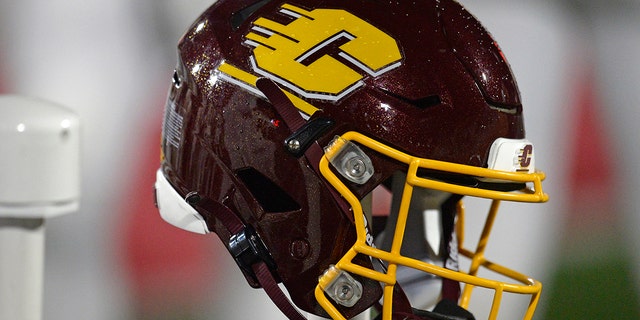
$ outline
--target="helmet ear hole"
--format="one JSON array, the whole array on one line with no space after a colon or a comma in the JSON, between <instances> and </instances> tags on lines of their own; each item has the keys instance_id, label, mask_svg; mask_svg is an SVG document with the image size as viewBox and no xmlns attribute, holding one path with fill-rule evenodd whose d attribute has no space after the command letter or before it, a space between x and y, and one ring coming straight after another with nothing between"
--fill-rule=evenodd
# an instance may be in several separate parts
<instances>
[{"instance_id":1,"label":"helmet ear hole","mask_svg":"<svg viewBox=\"0 0 640 320\"><path fill-rule=\"evenodd\" d=\"M267 177L254 168L250 167L240 169L236 170L236 176L242 181L258 203L266 213L272 213L296 211L301 209L300 205L285 191Z\"/></svg>"}]
</instances>

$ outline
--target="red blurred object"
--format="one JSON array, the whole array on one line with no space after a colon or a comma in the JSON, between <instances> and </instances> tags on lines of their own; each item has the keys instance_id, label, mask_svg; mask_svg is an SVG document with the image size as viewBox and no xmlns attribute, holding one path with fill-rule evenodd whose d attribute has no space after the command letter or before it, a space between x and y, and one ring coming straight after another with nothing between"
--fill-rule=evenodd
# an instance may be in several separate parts
<instances>
[{"instance_id":1,"label":"red blurred object","mask_svg":"<svg viewBox=\"0 0 640 320\"><path fill-rule=\"evenodd\" d=\"M614 217L611 213L611 205L613 201L613 193L614 187L612 155L613 155L613 146L604 124L606 120L600 112L602 102L598 96L594 71L587 67L582 70L583 75L576 89L575 109L576 119L571 134L573 135L572 152L573 157L570 161L570 167L568 173L568 180L571 191L569 195L572 206L569 211L571 213L570 217L572 224L600 224L606 221L613 221Z\"/></svg>"},{"instance_id":2,"label":"red blurred object","mask_svg":"<svg viewBox=\"0 0 640 320\"><path fill-rule=\"evenodd\" d=\"M610 144L604 131L603 119L600 114L597 106L600 102L597 96L593 76L590 72L579 85L577 104L577 121L574 134L575 138L573 147L575 148L572 168L570 175L570 181L573 187L582 188L589 185L596 185L605 188L610 187L611 182Z\"/></svg>"},{"instance_id":3,"label":"red blurred object","mask_svg":"<svg viewBox=\"0 0 640 320\"><path fill-rule=\"evenodd\" d=\"M216 298L211 295L211 286L215 284L218 264L213 262L214 256L219 254L213 244L214 238L204 235L198 235L180 230L163 221L154 205L154 191L155 173L158 168L160 159L160 117L150 120L147 132L129 161L136 161L129 180L130 184L123 196L120 227L115 236L119 240L122 265L128 275L135 308L140 316L145 318L160 314L189 314L191 309L201 308Z\"/></svg>"}]
</instances>

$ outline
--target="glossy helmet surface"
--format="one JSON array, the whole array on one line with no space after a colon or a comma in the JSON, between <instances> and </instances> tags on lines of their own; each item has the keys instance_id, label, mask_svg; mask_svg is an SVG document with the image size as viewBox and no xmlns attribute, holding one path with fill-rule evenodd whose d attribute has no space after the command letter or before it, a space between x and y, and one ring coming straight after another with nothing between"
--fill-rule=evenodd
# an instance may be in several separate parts
<instances>
[{"instance_id":1,"label":"glossy helmet surface","mask_svg":"<svg viewBox=\"0 0 640 320\"><path fill-rule=\"evenodd\" d=\"M540 188L544 175L534 169L533 145L525 139L521 102L515 79L499 47L478 21L455 1L299 0L219 0L199 17L182 38L178 47L178 62L166 106L163 127L161 167L157 175L156 202L165 221L197 233L215 232L230 250L251 286L261 287L264 270L285 288L296 307L315 315L336 318L350 318L380 304L382 319L402 317L430 319L429 314L409 307L396 274L400 267L414 269L440 279L439 298L467 307L472 288L478 286L497 290L531 295L531 303L525 317L531 317L539 296L540 283L512 270L486 261L482 249L475 253L455 244L461 238L462 196L496 199L489 216L494 216L499 201L544 202L547 198ZM412 234L404 231L422 189L445 195L438 204L443 239L436 260L407 253ZM376 226L364 204L374 188L392 188L394 206L386 224ZM479 267L486 267L515 281L508 283L477 277ZM457 254L472 258L470 272L457 271ZM385 244L375 246L379 229L384 229ZM256 264L267 265L259 272Z\"/></svg>"}]
</instances>

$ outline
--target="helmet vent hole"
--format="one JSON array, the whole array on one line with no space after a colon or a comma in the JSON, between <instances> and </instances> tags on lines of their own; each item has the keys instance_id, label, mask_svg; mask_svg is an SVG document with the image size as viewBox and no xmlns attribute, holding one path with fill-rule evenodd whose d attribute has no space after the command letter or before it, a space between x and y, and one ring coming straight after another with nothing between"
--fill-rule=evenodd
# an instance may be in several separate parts
<instances>
[{"instance_id":1,"label":"helmet vent hole","mask_svg":"<svg viewBox=\"0 0 640 320\"><path fill-rule=\"evenodd\" d=\"M433 95L422 98L413 101L413 104L417 107L421 109L425 109L434 106L441 104L441 98L437 95Z\"/></svg>"},{"instance_id":2,"label":"helmet vent hole","mask_svg":"<svg viewBox=\"0 0 640 320\"><path fill-rule=\"evenodd\" d=\"M237 170L236 173L237 177L242 181L253 196L266 213L272 213L296 211L301 209L300 205L294 201L292 197L275 183L255 169L251 167L248 167Z\"/></svg>"},{"instance_id":3,"label":"helmet vent hole","mask_svg":"<svg viewBox=\"0 0 640 320\"><path fill-rule=\"evenodd\" d=\"M387 95L397 99L403 102L414 106L422 110L439 105L442 103L441 97L438 95L431 95L420 98L414 99L406 97L390 91L384 89L380 89L383 93Z\"/></svg>"}]
</instances>

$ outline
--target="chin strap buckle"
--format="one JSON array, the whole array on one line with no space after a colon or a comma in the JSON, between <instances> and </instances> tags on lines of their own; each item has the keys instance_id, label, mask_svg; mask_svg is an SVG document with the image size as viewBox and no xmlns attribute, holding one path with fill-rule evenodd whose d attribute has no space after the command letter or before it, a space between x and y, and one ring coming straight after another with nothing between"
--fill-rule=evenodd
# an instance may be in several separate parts
<instances>
[{"instance_id":1,"label":"chin strap buckle","mask_svg":"<svg viewBox=\"0 0 640 320\"><path fill-rule=\"evenodd\" d=\"M250 275L257 283L259 280L254 271L253 266L257 263L264 262L270 270L276 270L276 265L264 243L254 229L250 226L247 226L239 232L231 236L229 242L229 251L238 265L244 273Z\"/></svg>"}]
</instances>

